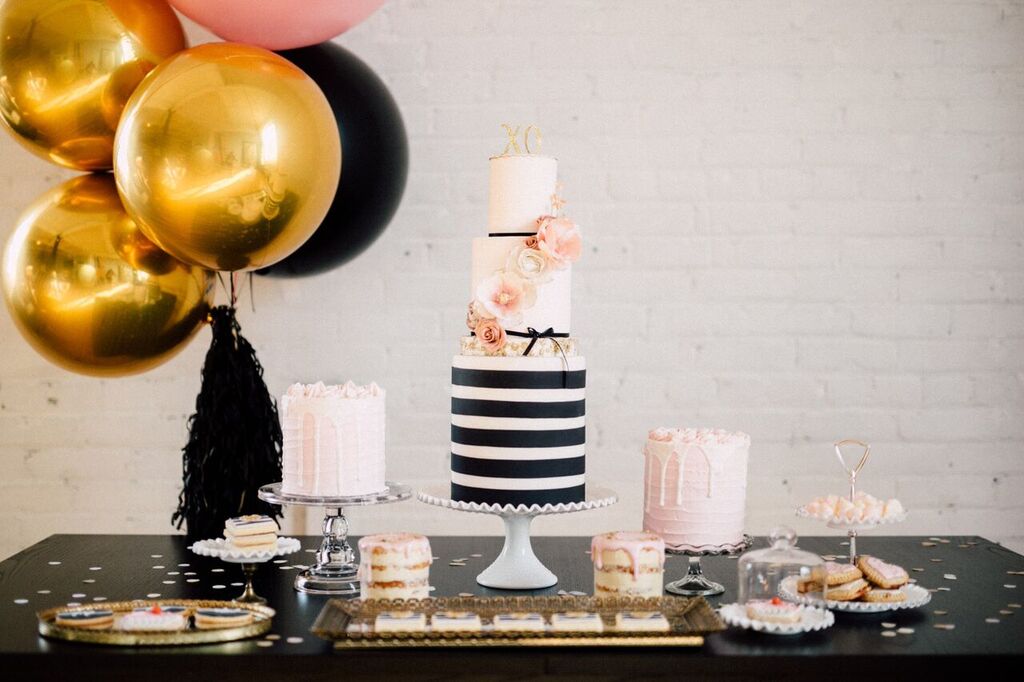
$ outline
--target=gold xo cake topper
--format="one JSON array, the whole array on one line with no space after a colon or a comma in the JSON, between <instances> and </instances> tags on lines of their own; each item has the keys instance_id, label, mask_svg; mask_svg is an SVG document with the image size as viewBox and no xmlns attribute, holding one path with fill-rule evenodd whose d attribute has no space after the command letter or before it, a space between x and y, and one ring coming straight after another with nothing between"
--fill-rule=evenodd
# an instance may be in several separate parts
<instances>
[{"instance_id":1,"label":"gold xo cake topper","mask_svg":"<svg viewBox=\"0 0 1024 682\"><path fill-rule=\"evenodd\" d=\"M520 135L521 125L512 126L512 124L501 124L507 137L506 144L501 156L512 154L523 154L525 149L525 154L535 154L540 152L542 145L542 137L541 130L536 126L531 124L526 127L522 134L522 148L520 145ZM531 136L533 144L531 145Z\"/></svg>"}]
</instances>

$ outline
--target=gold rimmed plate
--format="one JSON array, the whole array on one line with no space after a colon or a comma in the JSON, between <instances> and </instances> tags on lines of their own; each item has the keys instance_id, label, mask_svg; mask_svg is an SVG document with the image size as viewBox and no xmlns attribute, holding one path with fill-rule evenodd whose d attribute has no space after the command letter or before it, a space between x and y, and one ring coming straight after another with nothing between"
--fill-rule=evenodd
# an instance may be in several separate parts
<instances>
[{"instance_id":1,"label":"gold rimmed plate","mask_svg":"<svg viewBox=\"0 0 1024 682\"><path fill-rule=\"evenodd\" d=\"M178 646L230 642L258 636L270 630L275 611L266 605L217 600L170 599L166 600L138 600L55 607L37 612L39 633L47 638L86 643L117 646ZM139 608L154 606L184 606L191 609L208 608L224 608L243 609L253 612L254 616L252 623L241 626L210 629L197 629L190 625L179 631L129 631L117 629L117 619ZM91 611L100 609L113 611L115 621L112 627L104 629L90 629L57 625L55 619L58 613Z\"/></svg>"}]
</instances>

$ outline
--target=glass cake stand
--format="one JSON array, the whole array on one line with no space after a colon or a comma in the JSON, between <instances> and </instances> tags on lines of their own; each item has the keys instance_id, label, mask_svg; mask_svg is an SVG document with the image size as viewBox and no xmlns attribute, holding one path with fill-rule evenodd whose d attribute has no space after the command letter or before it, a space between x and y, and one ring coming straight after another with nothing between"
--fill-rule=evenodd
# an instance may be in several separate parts
<instances>
[{"instance_id":1,"label":"glass cake stand","mask_svg":"<svg viewBox=\"0 0 1024 682\"><path fill-rule=\"evenodd\" d=\"M326 509L322 526L323 539L316 555L316 563L296 576L294 587L297 591L315 594L346 595L358 594L360 590L354 552L347 540L349 525L343 513L343 507L376 505L398 502L411 497L411 489L406 485L388 481L384 490L377 493L359 496L331 497L297 495L282 492L282 483L273 483L261 487L258 492L259 498L271 504L322 507Z\"/></svg>"},{"instance_id":2,"label":"glass cake stand","mask_svg":"<svg viewBox=\"0 0 1024 682\"><path fill-rule=\"evenodd\" d=\"M548 588L558 582L557 576L541 563L533 551L530 536L530 524L535 516L569 513L606 507L618 502L617 493L607 488L587 485L585 498L582 502L537 505L486 504L451 500L449 486L437 485L421 491L416 495L420 501L432 505L462 511L496 515L502 518L505 528L505 541L501 552L491 565L477 576L477 583L489 588L517 590Z\"/></svg>"},{"instance_id":3,"label":"glass cake stand","mask_svg":"<svg viewBox=\"0 0 1024 682\"><path fill-rule=\"evenodd\" d=\"M666 584L665 590L673 595L690 597L697 596L714 596L721 595L724 591L724 586L706 577L701 566L701 557L709 556L733 555L746 551L753 543L751 536L745 534L739 543L719 545L707 545L694 547L678 548L666 547L666 554L673 555L683 555L689 557L689 565L687 574L683 578Z\"/></svg>"}]
</instances>

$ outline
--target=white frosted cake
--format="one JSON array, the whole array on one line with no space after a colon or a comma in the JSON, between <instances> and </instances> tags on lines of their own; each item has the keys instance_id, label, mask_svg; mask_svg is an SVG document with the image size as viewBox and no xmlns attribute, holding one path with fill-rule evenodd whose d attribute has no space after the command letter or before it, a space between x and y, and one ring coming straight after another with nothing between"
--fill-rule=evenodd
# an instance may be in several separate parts
<instances>
[{"instance_id":1,"label":"white frosted cake","mask_svg":"<svg viewBox=\"0 0 1024 682\"><path fill-rule=\"evenodd\" d=\"M659 428L650 432L644 448L645 462L644 483L645 487L644 528L663 537L667 546L674 549L692 549L705 546L737 545L743 540L746 499L747 469L750 440L747 434L713 429L673 429Z\"/></svg>"},{"instance_id":2,"label":"white frosted cake","mask_svg":"<svg viewBox=\"0 0 1024 682\"><path fill-rule=\"evenodd\" d=\"M338 497L372 494L385 489L385 391L374 383L360 387L350 381L343 385L326 385L321 382L309 385L292 384L280 401L283 438L283 476L282 489L284 493L311 496Z\"/></svg>"},{"instance_id":3,"label":"white frosted cake","mask_svg":"<svg viewBox=\"0 0 1024 682\"><path fill-rule=\"evenodd\" d=\"M425 598L429 596L429 568L432 562L432 553L428 538L422 535L410 533L386 533L361 537L358 543L360 556L359 575L362 599L402 599Z\"/></svg>"},{"instance_id":4,"label":"white frosted cake","mask_svg":"<svg viewBox=\"0 0 1024 682\"><path fill-rule=\"evenodd\" d=\"M488 236L475 238L472 245L471 296L466 321L471 334L463 338L452 365L451 490L453 500L497 504L558 504L584 500L586 363L570 333L571 266L582 250L576 223L561 215L562 200L556 193L557 161L550 156L513 154L490 158Z\"/></svg>"}]
</instances>

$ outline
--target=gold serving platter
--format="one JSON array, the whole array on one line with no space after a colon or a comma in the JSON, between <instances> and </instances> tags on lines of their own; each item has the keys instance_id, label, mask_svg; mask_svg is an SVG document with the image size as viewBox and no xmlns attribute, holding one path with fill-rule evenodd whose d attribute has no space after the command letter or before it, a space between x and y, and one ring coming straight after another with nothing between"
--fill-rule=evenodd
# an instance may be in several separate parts
<instances>
[{"instance_id":1,"label":"gold serving platter","mask_svg":"<svg viewBox=\"0 0 1024 682\"><path fill-rule=\"evenodd\" d=\"M597 646L661 647L702 646L704 635L724 630L725 626L703 597L603 598L588 596L520 596L516 597L448 597L406 600L330 600L324 607L311 629L315 635L334 642L335 649L453 647L530 647ZM411 632L377 633L372 630L377 614L388 611L411 611L430 616L437 611L472 611L488 624L498 613L523 612L538 612L548 620L555 612L586 611L600 614L606 628L603 633L559 632L494 632L486 629L480 632ZM629 611L660 611L669 622L669 631L661 633L617 631L613 629L616 614Z\"/></svg>"},{"instance_id":2,"label":"gold serving platter","mask_svg":"<svg viewBox=\"0 0 1024 682\"><path fill-rule=\"evenodd\" d=\"M48 638L93 644L120 646L180 646L230 642L254 637L270 631L275 610L264 605L215 600L172 599L168 600L139 600L56 607L37 612L39 633ZM250 610L255 614L253 622L243 626L208 629L187 628L179 631L128 631L113 629L94 630L56 625L55 620L57 613L72 611L87 611L101 609L114 611L115 621L119 614L129 613L137 608L155 605L166 606L174 605L192 608L230 608Z\"/></svg>"}]
</instances>

